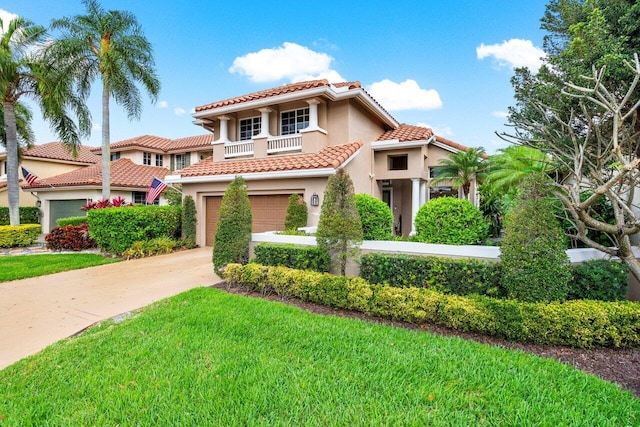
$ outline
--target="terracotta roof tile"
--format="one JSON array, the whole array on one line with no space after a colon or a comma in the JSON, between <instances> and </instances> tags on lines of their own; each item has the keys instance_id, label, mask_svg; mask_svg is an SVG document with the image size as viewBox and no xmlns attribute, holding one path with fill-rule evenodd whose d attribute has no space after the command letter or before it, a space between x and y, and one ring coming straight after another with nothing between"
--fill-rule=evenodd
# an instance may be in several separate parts
<instances>
[{"instance_id":1,"label":"terracotta roof tile","mask_svg":"<svg viewBox=\"0 0 640 427\"><path fill-rule=\"evenodd\" d=\"M62 142L52 142L34 146L33 147L22 151L22 155L28 157L59 160L63 161L76 162L88 164L93 164L100 161L100 157L93 153L91 147L85 146L82 145L76 148L78 156L74 157L67 147Z\"/></svg>"},{"instance_id":2,"label":"terracotta roof tile","mask_svg":"<svg viewBox=\"0 0 640 427\"><path fill-rule=\"evenodd\" d=\"M353 143L327 147L317 153L284 156L269 158L223 161L215 161L210 157L176 172L183 177L226 175L288 171L327 168L337 168L352 156L356 151L362 147L363 143L359 141Z\"/></svg>"},{"instance_id":3,"label":"terracotta roof tile","mask_svg":"<svg viewBox=\"0 0 640 427\"><path fill-rule=\"evenodd\" d=\"M437 135L436 136L436 141L454 148L458 149L459 150L466 151L470 150L468 149L470 148L450 140Z\"/></svg>"},{"instance_id":4,"label":"terracotta roof tile","mask_svg":"<svg viewBox=\"0 0 640 427\"><path fill-rule=\"evenodd\" d=\"M185 150L190 149L211 148L211 145L214 139L214 134L204 134L206 135L201 135L182 138L173 140L168 151Z\"/></svg>"},{"instance_id":5,"label":"terracotta roof tile","mask_svg":"<svg viewBox=\"0 0 640 427\"><path fill-rule=\"evenodd\" d=\"M150 135L143 135L112 143L111 148L112 151L119 151L128 148L138 148L161 151L166 153L169 152L182 151L190 149L210 148L214 135L212 134L207 134L203 135L175 139L171 139ZM95 147L91 150L97 154L101 154L101 147Z\"/></svg>"},{"instance_id":6,"label":"terracotta roof tile","mask_svg":"<svg viewBox=\"0 0 640 427\"><path fill-rule=\"evenodd\" d=\"M130 159L123 158L111 162L111 187L147 188L150 184L154 176L163 179L169 172L168 168L150 166L138 165L132 162ZM23 186L24 189L58 187L83 186L101 186L102 180L101 164L95 164L90 166L66 173L51 177L37 180L33 185L29 185Z\"/></svg>"},{"instance_id":7,"label":"terracotta roof tile","mask_svg":"<svg viewBox=\"0 0 640 427\"><path fill-rule=\"evenodd\" d=\"M386 132L377 138L377 141L385 141L397 139L400 143L405 142L427 140L433 136L435 136L436 141L462 151L466 151L470 148L450 140L437 135L434 135L432 129L424 127L404 124L402 124L397 128Z\"/></svg>"},{"instance_id":8,"label":"terracotta roof tile","mask_svg":"<svg viewBox=\"0 0 640 427\"><path fill-rule=\"evenodd\" d=\"M198 112L207 110L241 103L295 92L305 90L321 87L329 87L330 83L325 79L315 80L288 84L273 88L256 92L249 94L227 99L196 107L194 111ZM356 81L357 82L343 82L332 84L336 87L347 87L350 89L359 88L361 87L360 83Z\"/></svg>"}]
</instances>

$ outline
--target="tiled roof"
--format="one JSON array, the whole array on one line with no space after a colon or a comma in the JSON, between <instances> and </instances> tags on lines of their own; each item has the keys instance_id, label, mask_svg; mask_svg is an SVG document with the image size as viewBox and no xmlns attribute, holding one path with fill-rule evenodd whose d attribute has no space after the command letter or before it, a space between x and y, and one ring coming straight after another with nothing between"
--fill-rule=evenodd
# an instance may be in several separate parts
<instances>
[{"instance_id":1,"label":"tiled roof","mask_svg":"<svg viewBox=\"0 0 640 427\"><path fill-rule=\"evenodd\" d=\"M37 145L23 151L22 156L27 157L58 160L64 161L89 164L93 164L100 161L100 157L96 155L91 151L91 147L81 145L76 148L77 152L77 157L74 157L67 147L62 142L52 142L40 145Z\"/></svg>"},{"instance_id":2,"label":"tiled roof","mask_svg":"<svg viewBox=\"0 0 640 427\"><path fill-rule=\"evenodd\" d=\"M129 159L123 158L111 162L111 187L147 188L151 183L153 177L164 178L169 172L168 168L140 165L134 163ZM102 172L100 164L96 164L59 175L38 180L31 186L27 185L23 186L24 189L78 186L101 186L102 182Z\"/></svg>"},{"instance_id":3,"label":"tiled roof","mask_svg":"<svg viewBox=\"0 0 640 427\"><path fill-rule=\"evenodd\" d=\"M212 134L206 134L204 135L194 136L176 139L171 139L150 135L144 135L112 143L111 148L112 151L119 151L128 148L138 147L143 149L156 150L167 153L168 152L182 151L191 149L210 148L214 135ZM101 147L95 147L91 150L97 154L101 153Z\"/></svg>"},{"instance_id":4,"label":"tiled roof","mask_svg":"<svg viewBox=\"0 0 640 427\"><path fill-rule=\"evenodd\" d=\"M184 177L226 175L304 170L328 168L337 168L353 155L356 151L362 147L363 143L359 141L353 143L327 147L317 153L283 156L279 157L228 161L215 161L210 157L176 172Z\"/></svg>"},{"instance_id":5,"label":"tiled roof","mask_svg":"<svg viewBox=\"0 0 640 427\"><path fill-rule=\"evenodd\" d=\"M325 79L316 80L294 83L256 92L249 94L215 102L201 106L195 107L195 112L198 112L207 110L265 98L306 90L321 87L329 87L330 83ZM346 87L350 89L361 88L360 82L341 82L332 85L339 88Z\"/></svg>"},{"instance_id":6,"label":"tiled roof","mask_svg":"<svg viewBox=\"0 0 640 427\"><path fill-rule=\"evenodd\" d=\"M177 139L173 140L170 146L170 151L194 149L205 148L211 148L211 145L214 139L214 134L206 134L204 135L194 136Z\"/></svg>"},{"instance_id":7,"label":"tiled roof","mask_svg":"<svg viewBox=\"0 0 640 427\"><path fill-rule=\"evenodd\" d=\"M424 127L404 124L402 124L397 128L386 132L377 138L377 141L387 141L396 139L400 142L419 141L430 139L434 135L432 129ZM462 151L467 151L468 147L437 135L435 135L435 139L436 141Z\"/></svg>"}]
</instances>

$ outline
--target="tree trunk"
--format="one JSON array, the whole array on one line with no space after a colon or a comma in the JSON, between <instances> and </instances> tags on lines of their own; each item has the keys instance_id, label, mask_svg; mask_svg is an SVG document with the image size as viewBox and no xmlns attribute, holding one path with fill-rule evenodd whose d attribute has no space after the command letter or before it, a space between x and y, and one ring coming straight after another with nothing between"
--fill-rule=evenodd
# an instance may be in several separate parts
<instances>
[{"instance_id":1,"label":"tree trunk","mask_svg":"<svg viewBox=\"0 0 640 427\"><path fill-rule=\"evenodd\" d=\"M630 240L629 236L624 236L618 240L618 245L619 257L622 261L626 263L631 273L636 279L640 284L640 261L635 257Z\"/></svg>"},{"instance_id":2,"label":"tree trunk","mask_svg":"<svg viewBox=\"0 0 640 427\"><path fill-rule=\"evenodd\" d=\"M15 226L20 225L19 206L19 193L20 189L19 185L18 166L18 151L19 149L17 137L16 117L13 103L9 102L3 102L6 138L7 160L7 183L8 201L10 225Z\"/></svg>"},{"instance_id":3,"label":"tree trunk","mask_svg":"<svg viewBox=\"0 0 640 427\"><path fill-rule=\"evenodd\" d=\"M103 80L102 107L102 150L101 148L102 156L101 162L102 172L102 196L103 200L110 200L110 163L111 159L110 152L110 128L109 105L109 100L110 96L108 83Z\"/></svg>"}]
</instances>

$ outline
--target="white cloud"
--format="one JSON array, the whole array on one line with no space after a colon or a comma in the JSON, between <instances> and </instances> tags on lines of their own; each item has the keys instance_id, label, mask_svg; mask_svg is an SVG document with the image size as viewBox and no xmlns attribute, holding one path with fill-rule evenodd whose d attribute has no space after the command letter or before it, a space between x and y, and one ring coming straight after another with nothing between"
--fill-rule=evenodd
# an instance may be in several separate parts
<instances>
[{"instance_id":1,"label":"white cloud","mask_svg":"<svg viewBox=\"0 0 640 427\"><path fill-rule=\"evenodd\" d=\"M498 118L505 119L509 117L509 113L505 111L494 111L490 114L493 116Z\"/></svg>"},{"instance_id":2,"label":"white cloud","mask_svg":"<svg viewBox=\"0 0 640 427\"><path fill-rule=\"evenodd\" d=\"M164 101L160 101L157 103L157 107L160 108L167 108L168 106L168 102L163 100Z\"/></svg>"},{"instance_id":3,"label":"white cloud","mask_svg":"<svg viewBox=\"0 0 640 427\"><path fill-rule=\"evenodd\" d=\"M493 57L499 66L509 66L513 68L522 67L526 67L535 72L539 69L543 62L542 58L546 56L545 52L541 49L534 46L530 40L516 39L511 39L507 41L504 41L500 44L486 45L482 43L476 49L477 58L481 60L488 57Z\"/></svg>"},{"instance_id":4,"label":"white cloud","mask_svg":"<svg viewBox=\"0 0 640 427\"><path fill-rule=\"evenodd\" d=\"M344 81L337 71L330 69L333 59L329 54L317 52L295 43L284 42L282 46L269 49L264 49L235 58L233 65L229 68L229 72L247 76L252 82L270 82L287 79L293 82L322 78L329 78L331 82Z\"/></svg>"},{"instance_id":5,"label":"white cloud","mask_svg":"<svg viewBox=\"0 0 640 427\"><path fill-rule=\"evenodd\" d=\"M179 107L175 107L174 109L174 113L176 116L180 116L186 114L186 112L183 108Z\"/></svg>"},{"instance_id":6,"label":"white cloud","mask_svg":"<svg viewBox=\"0 0 640 427\"><path fill-rule=\"evenodd\" d=\"M91 131L94 132L101 132L102 128L100 124L96 123L92 123L92 126Z\"/></svg>"},{"instance_id":7,"label":"white cloud","mask_svg":"<svg viewBox=\"0 0 640 427\"><path fill-rule=\"evenodd\" d=\"M396 83L385 78L384 80L371 84L368 89L369 93L385 108L390 111L407 110L427 110L442 108L442 102L437 91L433 89L422 89L415 80L408 79L401 83Z\"/></svg>"},{"instance_id":8,"label":"white cloud","mask_svg":"<svg viewBox=\"0 0 640 427\"><path fill-rule=\"evenodd\" d=\"M3 9L0 9L0 19L2 20L3 24L3 28L0 28L0 34L4 34L5 31L10 21L16 18L18 18L18 15L13 14Z\"/></svg>"},{"instance_id":9,"label":"white cloud","mask_svg":"<svg viewBox=\"0 0 640 427\"><path fill-rule=\"evenodd\" d=\"M417 126L424 127L432 129L433 133L436 135L443 137L451 138L455 136L455 134L451 128L451 127L445 125L443 126L439 126L435 127L427 123L423 122L419 122L415 124Z\"/></svg>"}]
</instances>

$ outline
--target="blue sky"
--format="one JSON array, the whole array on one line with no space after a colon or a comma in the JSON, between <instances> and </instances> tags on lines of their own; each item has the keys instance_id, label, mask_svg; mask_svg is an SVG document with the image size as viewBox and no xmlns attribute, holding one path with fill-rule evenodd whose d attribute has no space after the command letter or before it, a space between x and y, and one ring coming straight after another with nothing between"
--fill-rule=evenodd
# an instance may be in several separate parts
<instances>
[{"instance_id":1,"label":"blue sky","mask_svg":"<svg viewBox=\"0 0 640 427\"><path fill-rule=\"evenodd\" d=\"M146 96L141 120L130 122L116 103L111 104L111 142L146 134L175 138L201 134L205 131L193 125L190 113L196 106L300 80L327 77L330 81L357 80L402 123L428 125L438 134L470 147L484 146L490 154L507 145L494 134L507 130L505 113L514 100L510 82L514 66L525 65L535 69L539 64L544 33L539 27L546 3L542 0L442 1L371 1L358 3L279 1L210 2L199 0L180 2L165 0L101 0L106 9L128 10L136 15L154 49L156 65L162 87L158 102L153 105ZM80 0L4 0L0 6L0 17L19 15L46 26L55 18L85 13ZM85 145L100 146L100 83L96 82L89 102L95 129ZM34 129L38 144L57 140L34 106Z\"/></svg>"}]
</instances>

